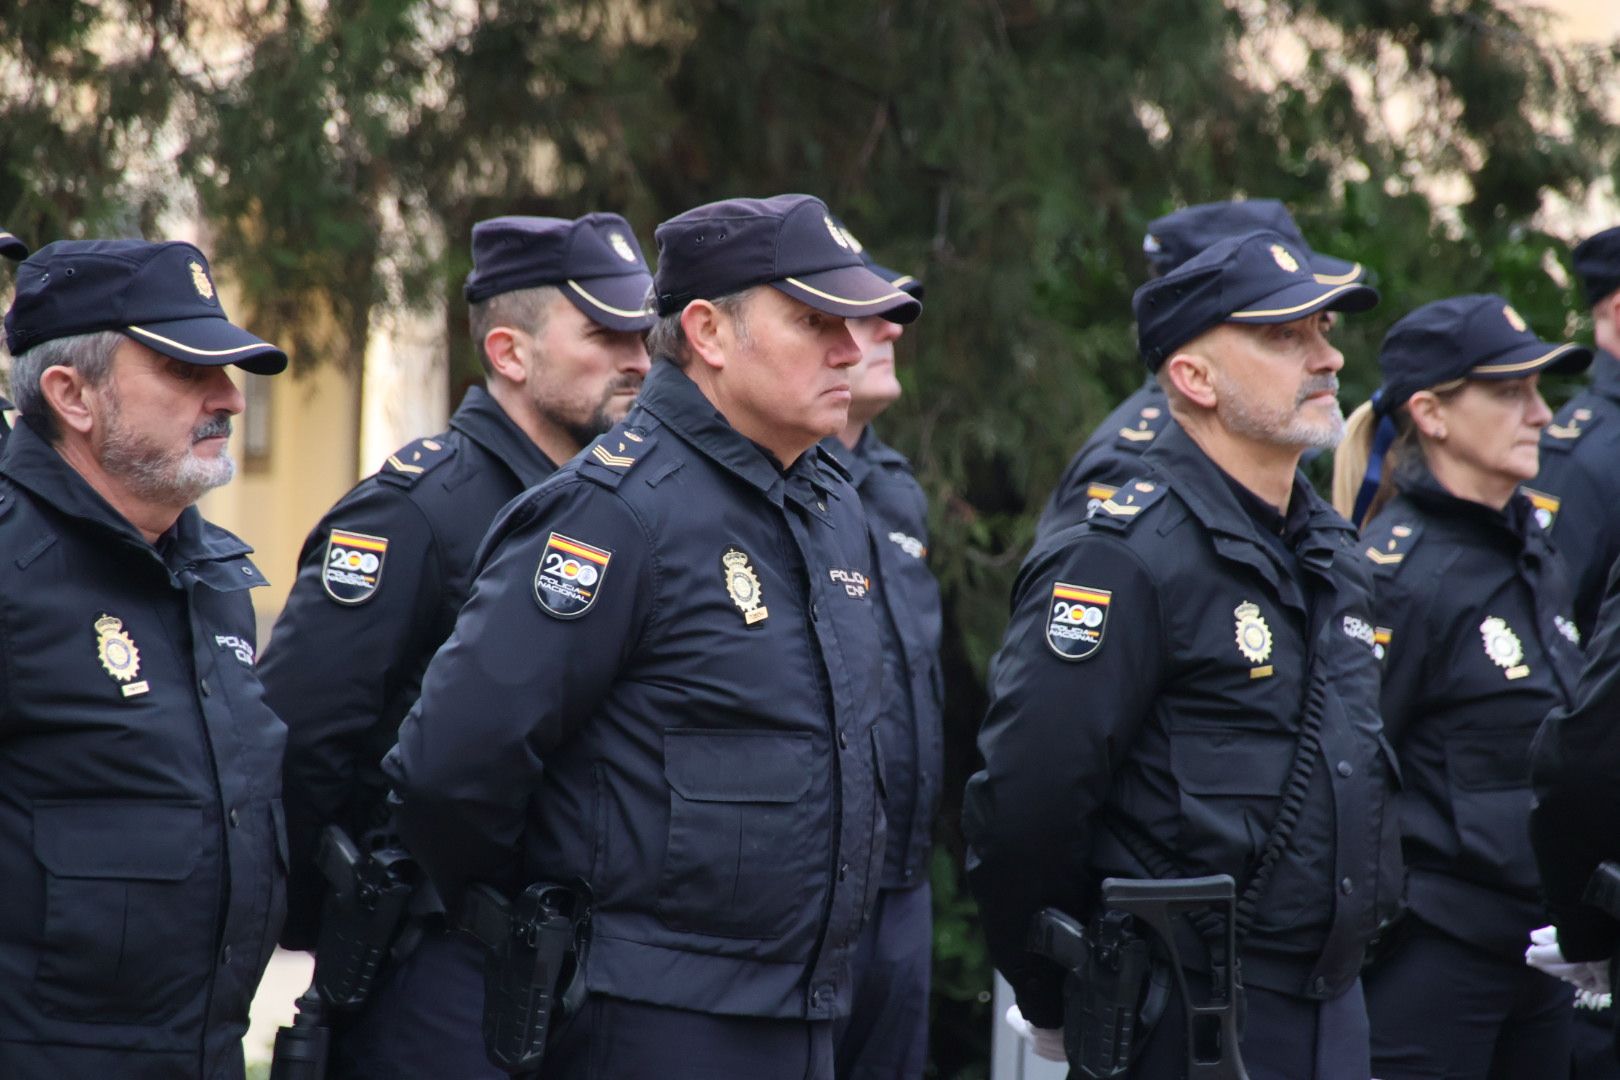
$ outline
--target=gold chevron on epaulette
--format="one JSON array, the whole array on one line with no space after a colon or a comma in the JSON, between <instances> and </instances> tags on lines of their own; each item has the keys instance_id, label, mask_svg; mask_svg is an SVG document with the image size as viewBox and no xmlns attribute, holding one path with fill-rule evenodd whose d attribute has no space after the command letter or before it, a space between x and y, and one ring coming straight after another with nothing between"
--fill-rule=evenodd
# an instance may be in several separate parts
<instances>
[{"instance_id":1,"label":"gold chevron on epaulette","mask_svg":"<svg viewBox=\"0 0 1620 1080\"><path fill-rule=\"evenodd\" d=\"M591 456L604 465L620 468L628 468L636 463L635 457L609 451L604 443L598 443L591 448ZM622 451L627 448L624 442L618 442L618 449Z\"/></svg>"},{"instance_id":2,"label":"gold chevron on epaulette","mask_svg":"<svg viewBox=\"0 0 1620 1080\"><path fill-rule=\"evenodd\" d=\"M436 453L443 449L443 444L431 438L425 438L388 456L387 464L399 472L411 475L418 475L426 471L426 466L422 464L425 451Z\"/></svg>"},{"instance_id":3,"label":"gold chevron on epaulette","mask_svg":"<svg viewBox=\"0 0 1620 1080\"><path fill-rule=\"evenodd\" d=\"M1157 485L1144 481L1137 481L1130 485L1130 491L1119 501L1114 496L1124 489L1117 489L1098 504L1098 510L1112 517L1119 518L1132 518L1158 498L1147 499L1140 503L1137 502L1137 494L1150 495L1157 491Z\"/></svg>"},{"instance_id":4,"label":"gold chevron on epaulette","mask_svg":"<svg viewBox=\"0 0 1620 1080\"><path fill-rule=\"evenodd\" d=\"M1394 525L1390 531L1390 538L1381 546L1376 543L1365 548L1365 556L1376 565L1391 566L1400 564L1406 555L1402 542L1413 535L1412 527L1405 525Z\"/></svg>"},{"instance_id":5,"label":"gold chevron on epaulette","mask_svg":"<svg viewBox=\"0 0 1620 1080\"><path fill-rule=\"evenodd\" d=\"M1593 415L1591 410L1586 408L1577 408L1571 414L1570 423L1566 425L1556 424L1550 424L1544 429L1544 433L1551 438L1567 441L1575 440L1582 436L1588 430L1581 425L1590 420Z\"/></svg>"}]
</instances>

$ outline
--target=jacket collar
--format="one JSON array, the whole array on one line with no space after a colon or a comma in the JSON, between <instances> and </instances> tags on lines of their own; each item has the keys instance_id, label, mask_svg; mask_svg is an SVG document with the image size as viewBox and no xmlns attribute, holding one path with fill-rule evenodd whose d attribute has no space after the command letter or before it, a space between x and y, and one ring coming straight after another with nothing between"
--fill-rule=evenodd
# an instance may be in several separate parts
<instances>
[{"instance_id":1,"label":"jacket collar","mask_svg":"<svg viewBox=\"0 0 1620 1080\"><path fill-rule=\"evenodd\" d=\"M668 359L660 359L652 367L637 398L637 406L651 413L661 423L708 458L779 505L786 496L807 507L828 496L835 497L841 465L821 446L812 447L784 471L772 455L734 429L688 376Z\"/></svg>"},{"instance_id":2,"label":"jacket collar","mask_svg":"<svg viewBox=\"0 0 1620 1080\"><path fill-rule=\"evenodd\" d=\"M524 488L532 487L556 471L557 467L513 421L483 386L474 386L469 388L460 406L450 420L450 427L461 432L508 468Z\"/></svg>"},{"instance_id":3,"label":"jacket collar","mask_svg":"<svg viewBox=\"0 0 1620 1080\"><path fill-rule=\"evenodd\" d=\"M1270 582L1284 601L1304 609L1305 604L1293 582L1291 573L1230 487L1229 478L1178 424L1167 425L1142 458L1170 476L1172 490L1211 534L1218 554L1252 567ZM1316 494L1302 474L1296 470L1287 518L1290 523L1300 522L1294 552L1302 568L1330 585L1337 585L1330 570L1335 556L1356 535L1353 527Z\"/></svg>"},{"instance_id":4,"label":"jacket collar","mask_svg":"<svg viewBox=\"0 0 1620 1080\"><path fill-rule=\"evenodd\" d=\"M1531 545L1531 535L1540 533L1540 527L1534 524L1533 509L1527 497L1517 491L1504 509L1500 510L1453 494L1443 486L1421 460L1415 460L1396 476L1397 489L1404 498L1426 512L1426 516L1440 528L1462 539L1490 539L1516 553Z\"/></svg>"},{"instance_id":5,"label":"jacket collar","mask_svg":"<svg viewBox=\"0 0 1620 1080\"><path fill-rule=\"evenodd\" d=\"M137 528L115 509L39 434L26 417L21 417L0 451L0 472L56 511L109 534L129 547L162 561L171 572L189 565L219 562L246 556L253 549L228 531L208 523L194 505L187 507L155 546L147 542ZM239 582L227 577L211 584L239 587L264 584L256 571Z\"/></svg>"},{"instance_id":6,"label":"jacket collar","mask_svg":"<svg viewBox=\"0 0 1620 1080\"><path fill-rule=\"evenodd\" d=\"M878 438L869 424L864 430L853 448L847 446L836 436L830 436L822 441L821 447L848 472L853 485L858 489L870 473L879 467L890 466L909 467L909 463L905 457Z\"/></svg>"},{"instance_id":7,"label":"jacket collar","mask_svg":"<svg viewBox=\"0 0 1620 1080\"><path fill-rule=\"evenodd\" d=\"M1600 349L1594 349L1595 355L1592 371L1591 388L1596 392L1616 402L1620 402L1620 359Z\"/></svg>"}]
</instances>

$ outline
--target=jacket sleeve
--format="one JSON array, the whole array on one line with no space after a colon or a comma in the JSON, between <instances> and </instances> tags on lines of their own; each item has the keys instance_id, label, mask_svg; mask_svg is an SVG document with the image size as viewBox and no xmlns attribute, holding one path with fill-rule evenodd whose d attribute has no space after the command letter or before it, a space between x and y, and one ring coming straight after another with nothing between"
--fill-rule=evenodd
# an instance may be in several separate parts
<instances>
[{"instance_id":1,"label":"jacket sleeve","mask_svg":"<svg viewBox=\"0 0 1620 1080\"><path fill-rule=\"evenodd\" d=\"M325 886L313 860L322 828L339 820L352 797L362 753L376 754L378 724L397 723L399 717L382 715L404 676L421 664L445 582L433 533L419 509L403 493L383 485L365 485L344 498L310 534L301 553L298 574L258 669L268 702L289 728L282 782L290 850L289 913L281 944L290 948L313 948ZM324 586L329 537L335 528L388 541L375 590L358 603L340 603Z\"/></svg>"},{"instance_id":2,"label":"jacket sleeve","mask_svg":"<svg viewBox=\"0 0 1620 1080\"><path fill-rule=\"evenodd\" d=\"M1090 905L1085 878L1095 814L1107 796L1112 778L1152 710L1166 666L1166 648L1157 587L1142 563L1121 539L1086 532L1059 548L1037 549L1015 583L1011 622L990 671L990 706L978 740L985 767L968 781L963 813L969 883L978 901L993 961L1011 983L1026 1018L1042 1028L1062 1025L1061 969L1024 948L1033 917L1044 907L1053 906L1077 915ZM1082 659L1064 658L1051 643L1056 585L1111 593L1100 644Z\"/></svg>"},{"instance_id":3,"label":"jacket sleeve","mask_svg":"<svg viewBox=\"0 0 1620 1080\"><path fill-rule=\"evenodd\" d=\"M1426 622L1432 599L1407 589L1400 578L1375 574L1373 586L1373 613L1376 632L1388 630L1388 640L1383 643L1380 711L1386 737L1398 754L1410 725L1424 715L1423 690L1430 682L1425 672L1430 653L1448 648L1450 643L1434 637Z\"/></svg>"},{"instance_id":4,"label":"jacket sleeve","mask_svg":"<svg viewBox=\"0 0 1620 1080\"><path fill-rule=\"evenodd\" d=\"M567 475L532 492L503 512L486 541L479 572L452 635L428 667L419 700L400 727L398 742L383 767L394 787L396 821L406 842L450 906L469 882L484 880L505 888L521 885L521 840L529 797L540 782L546 755L574 735L596 712L640 638L655 604L650 535L616 493ZM608 552L588 606L563 618L544 605L535 580L556 538Z\"/></svg>"},{"instance_id":5,"label":"jacket sleeve","mask_svg":"<svg viewBox=\"0 0 1620 1080\"><path fill-rule=\"evenodd\" d=\"M1596 864L1605 859L1620 860L1620 723L1615 723L1620 711L1620 577L1611 575L1572 705L1554 710L1544 721L1531 748L1531 770L1536 799L1531 818L1532 839L1544 889L1565 955L1572 960L1608 958L1620 942L1620 923L1580 900Z\"/></svg>"}]
</instances>

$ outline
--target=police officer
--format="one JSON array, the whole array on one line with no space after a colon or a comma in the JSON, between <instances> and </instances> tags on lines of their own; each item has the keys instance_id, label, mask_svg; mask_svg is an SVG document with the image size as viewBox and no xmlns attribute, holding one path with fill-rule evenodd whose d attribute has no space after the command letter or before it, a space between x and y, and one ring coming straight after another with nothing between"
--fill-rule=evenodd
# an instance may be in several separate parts
<instances>
[{"instance_id":1,"label":"police officer","mask_svg":"<svg viewBox=\"0 0 1620 1080\"><path fill-rule=\"evenodd\" d=\"M868 529L847 473L816 444L846 427L857 348L844 320L871 314L910 321L921 305L866 269L819 199L798 195L716 202L660 225L652 370L628 418L501 515L486 541L472 592L385 764L399 799L403 836L452 904L469 880L515 890L537 880L584 880L593 898L592 940L582 966L589 999L552 1041L544 1067L555 1078L831 1077L831 1021L850 1010L850 962L881 877L884 827L878 733L882 652L872 593L879 588Z\"/></svg>"},{"instance_id":2,"label":"police officer","mask_svg":"<svg viewBox=\"0 0 1620 1080\"><path fill-rule=\"evenodd\" d=\"M275 944L284 909L285 834L278 786L285 728L265 703L254 669L255 625L248 589L264 584L244 542L202 519L193 503L234 473L225 443L244 401L224 365L272 375L287 366L284 353L227 321L203 254L190 244L119 240L52 242L22 264L5 327L21 420L0 454L0 647L6 682L0 705L0 1049L0 1074L11 1080L241 1078L250 1000Z\"/></svg>"},{"instance_id":3,"label":"police officer","mask_svg":"<svg viewBox=\"0 0 1620 1080\"><path fill-rule=\"evenodd\" d=\"M1137 475L1139 458L1172 420L1164 392L1152 376L1108 415L1076 453L1054 489L1037 524L1036 542L1084 519L1125 480ZM1280 234L1291 247L1307 254L1312 272L1320 283L1338 285L1364 281L1367 275L1362 265L1312 251L1283 203L1271 198L1212 202L1185 207L1150 222L1142 244L1152 278L1167 274L1218 240L1256 230L1269 230Z\"/></svg>"},{"instance_id":4,"label":"police officer","mask_svg":"<svg viewBox=\"0 0 1620 1080\"><path fill-rule=\"evenodd\" d=\"M836 1075L844 1080L883 1080L921 1076L926 1066L932 923L929 857L943 769L943 679L940 663L942 616L939 586L928 566L927 500L905 457L878 439L871 423L901 396L894 349L904 325L875 315L847 322L862 357L849 371L852 397L848 422L842 431L821 443L849 472L875 540L881 587L874 592L884 655L884 704L878 729L885 768L888 839L876 909L866 923L854 959L852 1009L836 1026ZM872 272L920 300L924 286L915 278L883 267L844 229Z\"/></svg>"},{"instance_id":5,"label":"police officer","mask_svg":"<svg viewBox=\"0 0 1620 1080\"><path fill-rule=\"evenodd\" d=\"M1527 935L1546 921L1530 845L1528 752L1535 729L1550 709L1568 704L1581 665L1567 576L1520 485L1537 474L1537 437L1552 417L1537 388L1541 373L1583 370L1592 357L1584 347L1543 342L1500 295L1469 295L1425 304L1393 325L1379 353L1383 382L1374 400L1352 414L1348 436L1335 461L1335 491L1351 521L1364 521L1364 554L1375 575L1374 633L1383 655L1382 719L1402 766L1401 830L1408 873L1407 912L1365 977L1375 1075L1388 1080L1440 1077L1553 1077L1567 1074L1572 996L1568 987L1522 962ZM1353 508L1342 496L1358 488L1365 495Z\"/></svg>"},{"instance_id":6,"label":"police officer","mask_svg":"<svg viewBox=\"0 0 1620 1080\"><path fill-rule=\"evenodd\" d=\"M465 288L474 343L485 371L487 388L472 387L445 432L407 444L340 500L311 533L302 551L300 571L261 668L268 700L289 723L285 784L293 856L291 913L283 944L312 948L324 883L314 866L316 840L327 823L338 823L355 839L383 830L387 817L380 764L417 692L429 660L448 635L470 586L477 547L501 506L545 478L626 412L649 366L642 334L654 321L645 303L652 281L630 226L618 215L597 212L577 220L503 216L474 225L473 268ZM389 973L360 1017L341 1018L333 1042L331 1076L466 1078L499 1075L488 1061L480 1034L481 960L477 945L434 922L407 957Z\"/></svg>"},{"instance_id":7,"label":"police officer","mask_svg":"<svg viewBox=\"0 0 1620 1080\"><path fill-rule=\"evenodd\" d=\"M1365 285L1317 282L1306 251L1272 231L1222 240L1137 292L1134 303L1142 355L1164 389L1175 420L1142 457L1140 470L1084 524L1034 548L1016 580L1011 623L990 672L991 705L978 741L986 766L969 781L964 809L969 881L979 902L994 963L1009 980L1026 1021L1049 1033L1065 1022L1060 967L1025 950L1034 916L1049 905L1084 920L1097 912L1097 886L1109 876L1137 879L1230 874L1243 898L1235 921L1248 1013L1241 1049L1253 1080L1367 1080L1367 1022L1358 977L1364 949L1399 887L1392 821L1384 802L1394 769L1380 731L1367 573L1352 531L1296 471L1303 450L1335 445L1344 425L1335 394L1342 357L1323 335L1332 311L1369 309L1378 295ZM1183 1022L1173 1003L1156 1026L1140 1035L1132 1077L1181 1077L1187 1064ZM1189 972L1228 962L1223 950L1192 939L1180 947Z\"/></svg>"},{"instance_id":8,"label":"police officer","mask_svg":"<svg viewBox=\"0 0 1620 1080\"><path fill-rule=\"evenodd\" d=\"M1528 492L1572 571L1576 624L1583 636L1590 637L1611 566L1620 555L1620 473L1613 467L1620 447L1620 302L1620 226L1596 234L1574 248L1573 263L1590 308L1597 351L1590 385L1568 401L1542 433L1541 471Z\"/></svg>"}]
</instances>

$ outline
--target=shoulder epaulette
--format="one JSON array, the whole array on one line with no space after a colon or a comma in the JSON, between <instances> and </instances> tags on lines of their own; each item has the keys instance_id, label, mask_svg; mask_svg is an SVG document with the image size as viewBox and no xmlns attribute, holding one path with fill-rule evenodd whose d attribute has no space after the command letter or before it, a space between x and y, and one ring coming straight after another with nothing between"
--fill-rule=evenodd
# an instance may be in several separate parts
<instances>
[{"instance_id":1,"label":"shoulder epaulette","mask_svg":"<svg viewBox=\"0 0 1620 1080\"><path fill-rule=\"evenodd\" d=\"M407 444L389 456L377 474L379 478L401 487L410 488L429 472L451 459L456 454L456 446L441 437L424 437Z\"/></svg>"},{"instance_id":2,"label":"shoulder epaulette","mask_svg":"<svg viewBox=\"0 0 1620 1080\"><path fill-rule=\"evenodd\" d=\"M1392 521L1363 536L1363 554L1377 569L1379 573L1394 574L1417 542L1422 532L1421 526L1406 522Z\"/></svg>"},{"instance_id":3,"label":"shoulder epaulette","mask_svg":"<svg viewBox=\"0 0 1620 1080\"><path fill-rule=\"evenodd\" d=\"M1162 499L1168 488L1161 481L1144 479L1127 482L1100 500L1087 520L1093 525L1120 531L1127 530L1143 512ZM1107 485L1096 485L1099 489Z\"/></svg>"},{"instance_id":4,"label":"shoulder epaulette","mask_svg":"<svg viewBox=\"0 0 1620 1080\"><path fill-rule=\"evenodd\" d=\"M636 465L656 444L656 438L643 427L616 427L592 442L576 459L580 475L610 489L615 489Z\"/></svg>"},{"instance_id":5,"label":"shoulder epaulette","mask_svg":"<svg viewBox=\"0 0 1620 1080\"><path fill-rule=\"evenodd\" d=\"M1168 410L1163 404L1143 406L1139 411L1137 419L1119 429L1115 443L1117 447L1139 452L1145 449L1157 436L1168 422L1169 416Z\"/></svg>"},{"instance_id":6,"label":"shoulder epaulette","mask_svg":"<svg viewBox=\"0 0 1620 1080\"><path fill-rule=\"evenodd\" d=\"M1604 416L1584 406L1566 407L1542 432L1541 445L1548 449L1566 449L1603 422Z\"/></svg>"}]
</instances>

